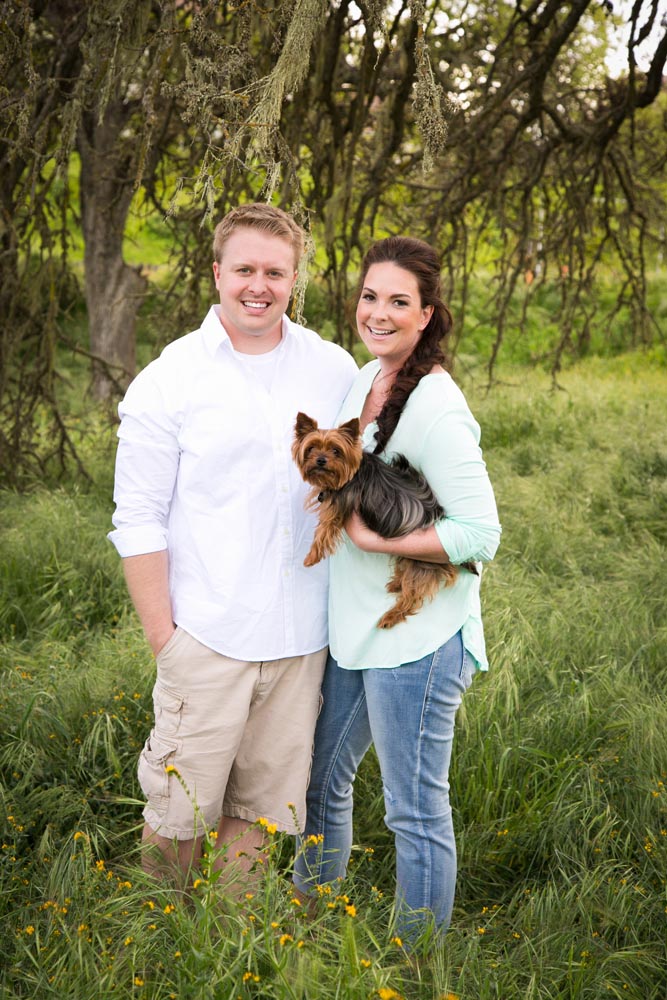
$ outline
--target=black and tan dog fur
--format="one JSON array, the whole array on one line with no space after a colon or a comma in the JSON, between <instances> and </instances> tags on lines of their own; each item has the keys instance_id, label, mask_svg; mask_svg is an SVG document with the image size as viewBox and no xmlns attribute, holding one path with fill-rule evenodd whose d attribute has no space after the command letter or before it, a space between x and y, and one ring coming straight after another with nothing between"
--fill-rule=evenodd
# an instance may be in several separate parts
<instances>
[{"instance_id":1,"label":"black and tan dog fur","mask_svg":"<svg viewBox=\"0 0 667 1000\"><path fill-rule=\"evenodd\" d=\"M305 566L313 565L334 552L339 542L345 523L353 511L357 511L367 526L385 539L402 537L416 529L428 527L444 516L444 511L423 476L400 454L388 462L362 449L359 420L355 418L334 429L319 429L317 422L302 412L296 419L292 454L304 480L312 486L306 501L306 508L318 510L319 520L312 546L304 561ZM460 568L449 563L431 563L401 556L395 558L394 573L386 588L389 593L397 595L396 602L378 621L377 628L390 629L413 614L443 586L452 585ZM463 568L476 574L474 563L464 563Z\"/></svg>"}]
</instances>

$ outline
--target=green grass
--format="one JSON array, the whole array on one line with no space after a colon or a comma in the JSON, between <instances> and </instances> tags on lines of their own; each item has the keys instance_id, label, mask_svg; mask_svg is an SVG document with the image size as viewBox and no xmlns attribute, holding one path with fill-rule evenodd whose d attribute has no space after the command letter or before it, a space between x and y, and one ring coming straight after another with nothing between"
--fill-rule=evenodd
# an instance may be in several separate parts
<instances>
[{"instance_id":1,"label":"green grass","mask_svg":"<svg viewBox=\"0 0 667 1000\"><path fill-rule=\"evenodd\" d=\"M483 375L466 377L464 388L482 427L485 451L505 531L496 561L485 570L483 587L490 673L476 678L460 714L451 782L461 869L452 929L427 962L410 965L392 933L393 849L386 829L376 760L369 755L358 778L354 862L349 880L323 899L312 923L294 905L289 887L290 841L274 837L265 885L240 905L227 900L206 864L192 899L150 883L137 865L141 801L135 775L136 757L150 725L153 664L126 596L118 560L105 537L111 512L112 436L94 413L82 423L78 443L96 482L0 496L0 728L0 891L0 997L144 998L148 1000L219 998L431 998L453 995L464 1000L665 999L667 906L667 371L663 355L657 352L584 362L561 375L561 390L552 392L548 377L521 369L502 371L502 384L486 395Z\"/></svg>"}]
</instances>

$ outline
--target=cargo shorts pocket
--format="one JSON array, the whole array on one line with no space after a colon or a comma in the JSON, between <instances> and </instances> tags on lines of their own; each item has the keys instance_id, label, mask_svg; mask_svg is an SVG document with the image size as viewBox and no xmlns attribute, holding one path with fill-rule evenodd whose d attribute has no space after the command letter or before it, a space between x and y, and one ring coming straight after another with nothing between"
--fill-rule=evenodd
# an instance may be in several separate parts
<instances>
[{"instance_id":1,"label":"cargo shorts pocket","mask_svg":"<svg viewBox=\"0 0 667 1000\"><path fill-rule=\"evenodd\" d=\"M167 737L159 737L153 729L139 757L138 768L138 778L140 786L150 806L158 816L165 817L169 800L169 774L167 770L169 760L174 754L178 746L178 740Z\"/></svg>"},{"instance_id":2,"label":"cargo shorts pocket","mask_svg":"<svg viewBox=\"0 0 667 1000\"><path fill-rule=\"evenodd\" d=\"M160 816L165 815L169 799L169 774L167 769L179 746L177 735L180 728L185 699L180 693L168 687L158 678L154 687L153 696L155 719L154 727L140 755L138 765L138 777L141 788L151 807Z\"/></svg>"},{"instance_id":3,"label":"cargo shorts pocket","mask_svg":"<svg viewBox=\"0 0 667 1000\"><path fill-rule=\"evenodd\" d=\"M156 661L163 659L170 654L174 646L176 646L183 635L185 635L184 631L180 626L176 626L174 631L167 641L155 656Z\"/></svg>"},{"instance_id":4,"label":"cargo shorts pocket","mask_svg":"<svg viewBox=\"0 0 667 1000\"><path fill-rule=\"evenodd\" d=\"M183 709L186 699L181 693L165 684L159 675L153 690L153 699L155 720L154 731L159 738L176 736L180 728Z\"/></svg>"}]
</instances>

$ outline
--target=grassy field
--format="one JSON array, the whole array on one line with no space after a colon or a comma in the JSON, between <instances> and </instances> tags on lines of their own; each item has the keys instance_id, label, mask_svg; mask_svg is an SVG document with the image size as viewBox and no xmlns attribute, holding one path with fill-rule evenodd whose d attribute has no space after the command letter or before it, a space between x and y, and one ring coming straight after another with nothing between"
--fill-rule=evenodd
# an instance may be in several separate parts
<instances>
[{"instance_id":1,"label":"grassy field","mask_svg":"<svg viewBox=\"0 0 667 1000\"><path fill-rule=\"evenodd\" d=\"M461 872L452 929L428 962L410 963L391 929L392 847L385 827L376 761L369 756L358 779L354 863L349 880L321 900L318 918L309 923L293 900L288 876L292 844L275 835L265 885L240 905L224 899L206 863L191 899L148 883L137 862L140 800L135 774L136 756L150 725L153 665L125 593L117 557L104 535L110 526L113 436L100 417L80 422L80 447L95 481L0 496L1 803L0 896L0 997L216 1000L240 998L534 1000L623 998L665 1000L667 987L667 365L659 353L584 362L561 376L561 390L552 393L547 377L523 369L503 372L503 382L488 396L470 372L463 385L483 430L483 443L505 530L498 557L486 571L483 586L490 673L476 678L461 713L451 781Z\"/></svg>"}]
</instances>

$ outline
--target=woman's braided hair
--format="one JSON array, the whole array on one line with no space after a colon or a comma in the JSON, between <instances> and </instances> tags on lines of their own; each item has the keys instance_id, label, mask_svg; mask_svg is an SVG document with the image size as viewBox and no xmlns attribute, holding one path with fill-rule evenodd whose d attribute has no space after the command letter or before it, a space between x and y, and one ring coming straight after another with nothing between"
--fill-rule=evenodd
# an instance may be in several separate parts
<instances>
[{"instance_id":1,"label":"woman's braided hair","mask_svg":"<svg viewBox=\"0 0 667 1000\"><path fill-rule=\"evenodd\" d=\"M396 427L409 397L423 376L429 373L435 365L441 365L448 370L452 364L446 349L446 340L453 323L451 312L441 297L440 261L436 252L429 244L415 238L394 236L377 241L369 249L363 260L359 288L363 288L368 271L373 264L391 263L410 272L417 279L422 307L433 306L433 313L413 351L395 377L391 390L377 418L378 430L375 435L376 445L373 453L380 453L384 450Z\"/></svg>"}]
</instances>

